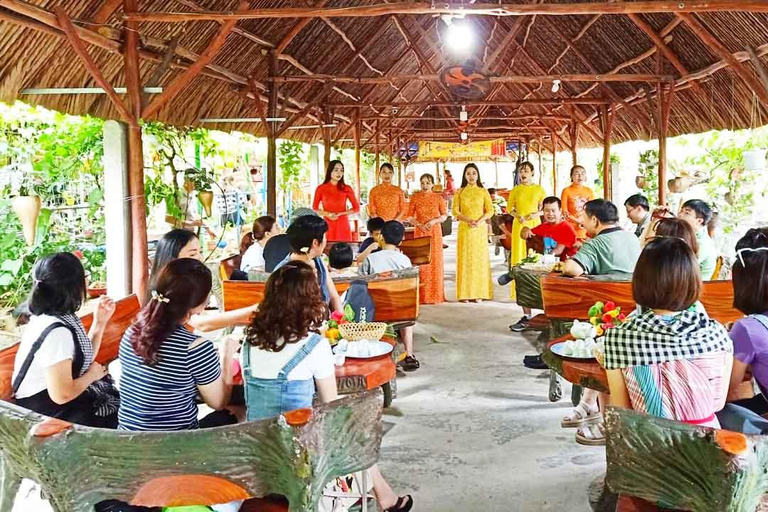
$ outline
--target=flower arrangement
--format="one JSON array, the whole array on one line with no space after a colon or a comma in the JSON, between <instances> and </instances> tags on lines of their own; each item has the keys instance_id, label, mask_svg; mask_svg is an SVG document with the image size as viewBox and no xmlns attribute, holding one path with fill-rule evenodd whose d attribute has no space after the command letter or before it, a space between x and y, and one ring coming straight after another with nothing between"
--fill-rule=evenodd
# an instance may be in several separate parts
<instances>
[{"instance_id":1,"label":"flower arrangement","mask_svg":"<svg viewBox=\"0 0 768 512\"><path fill-rule=\"evenodd\" d=\"M605 331L612 328L620 324L626 319L626 315L621 312L621 308L617 306L612 300L605 303L601 302L597 302L588 310L589 322L597 329L597 336L602 336Z\"/></svg>"}]
</instances>

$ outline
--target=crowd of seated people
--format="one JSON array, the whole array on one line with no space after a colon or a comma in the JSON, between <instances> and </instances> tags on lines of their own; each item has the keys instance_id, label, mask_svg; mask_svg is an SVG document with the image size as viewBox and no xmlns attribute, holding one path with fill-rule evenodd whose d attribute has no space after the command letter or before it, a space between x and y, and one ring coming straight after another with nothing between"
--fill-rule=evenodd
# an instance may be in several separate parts
<instances>
[{"instance_id":1,"label":"crowd of seated people","mask_svg":"<svg viewBox=\"0 0 768 512\"><path fill-rule=\"evenodd\" d=\"M316 332L332 311L341 311L342 303L321 257L326 245L327 222L316 215L297 216L286 232L291 251L278 263L268 281L262 304L227 313L205 313L212 286L212 273L201 261L200 243L191 231L172 230L159 241L151 277L151 291L136 319L123 336L119 346L120 394L109 379L107 369L95 361L105 327L116 307L112 300L103 296L96 306L92 327L87 335L76 313L85 299L86 283L82 263L71 253L59 253L42 259L33 270L34 286L27 306L31 315L16 360L13 377L15 398L20 405L44 414L86 425L137 431L175 431L234 424L239 417L228 410L238 403L245 406L244 416L251 420L272 417L296 408L311 407L315 395L322 403L337 399L335 373L330 344ZM364 274L410 267L410 260L396 249L405 234L402 224L392 220L376 236L380 250L373 254L375 261L364 261L358 271ZM368 470L374 493L384 510L408 512L414 504L411 496L397 496L375 466ZM246 325L245 348L241 351L244 386L232 385L240 339L225 335L217 350L212 342L197 334L234 325ZM339 248L335 257L351 264L355 257L349 245ZM412 351L412 337L407 345L409 370L419 368ZM104 510L133 511L144 509L117 503ZM269 239L281 235L265 221L264 229ZM200 419L198 400L214 411ZM233 503L219 510L237 510L239 503ZM107 388L100 394L94 391L98 386ZM239 402L232 396L244 393Z\"/></svg>"}]
</instances>

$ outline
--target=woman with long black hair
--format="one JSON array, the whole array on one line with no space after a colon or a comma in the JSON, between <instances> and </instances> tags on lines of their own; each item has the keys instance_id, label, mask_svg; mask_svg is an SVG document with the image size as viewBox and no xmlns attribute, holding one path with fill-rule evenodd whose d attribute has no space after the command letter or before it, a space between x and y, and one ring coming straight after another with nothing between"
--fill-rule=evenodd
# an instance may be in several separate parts
<instances>
[{"instance_id":1,"label":"woman with long black hair","mask_svg":"<svg viewBox=\"0 0 768 512\"><path fill-rule=\"evenodd\" d=\"M348 215L359 212L360 206L353 189L344 182L344 166L340 160L331 160L328 166L324 182L316 189L313 204L313 208L320 216L324 217L329 227L327 235L329 241L355 241L351 232Z\"/></svg>"}]
</instances>

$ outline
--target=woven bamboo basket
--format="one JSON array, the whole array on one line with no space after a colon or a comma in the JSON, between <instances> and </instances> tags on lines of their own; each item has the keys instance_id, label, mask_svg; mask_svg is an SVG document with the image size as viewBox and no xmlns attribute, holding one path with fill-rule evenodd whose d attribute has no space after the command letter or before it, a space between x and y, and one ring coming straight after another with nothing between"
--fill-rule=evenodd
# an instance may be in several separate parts
<instances>
[{"instance_id":1,"label":"woven bamboo basket","mask_svg":"<svg viewBox=\"0 0 768 512\"><path fill-rule=\"evenodd\" d=\"M365 339L375 341L380 340L386 332L387 324L382 322L362 322L360 323L347 323L339 325L339 331L343 338L349 341L359 341Z\"/></svg>"}]
</instances>

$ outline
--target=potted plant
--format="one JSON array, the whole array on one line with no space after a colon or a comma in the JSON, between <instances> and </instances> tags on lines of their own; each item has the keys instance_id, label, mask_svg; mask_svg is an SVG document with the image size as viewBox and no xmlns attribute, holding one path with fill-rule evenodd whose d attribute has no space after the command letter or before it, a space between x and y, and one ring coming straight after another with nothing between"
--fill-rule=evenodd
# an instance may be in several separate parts
<instances>
[{"instance_id":1,"label":"potted plant","mask_svg":"<svg viewBox=\"0 0 768 512\"><path fill-rule=\"evenodd\" d=\"M81 261L88 277L88 285L87 290L89 297L94 298L106 294L107 289L106 282L106 251L102 249L87 249L80 251L74 251L75 256L81 259Z\"/></svg>"},{"instance_id":2,"label":"potted plant","mask_svg":"<svg viewBox=\"0 0 768 512\"><path fill-rule=\"evenodd\" d=\"M191 169L186 172L186 180L194 182L194 187L198 192L197 196L205 211L207 218L212 215L213 194L212 189L212 185L213 181L207 169Z\"/></svg>"},{"instance_id":3,"label":"potted plant","mask_svg":"<svg viewBox=\"0 0 768 512\"><path fill-rule=\"evenodd\" d=\"M12 208L18 217L22 225L24 235L27 245L34 246L37 223L41 208L41 200L39 196L35 194L31 185L25 184L20 187L19 194L12 201Z\"/></svg>"}]
</instances>

